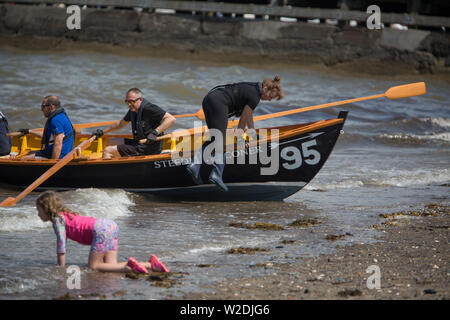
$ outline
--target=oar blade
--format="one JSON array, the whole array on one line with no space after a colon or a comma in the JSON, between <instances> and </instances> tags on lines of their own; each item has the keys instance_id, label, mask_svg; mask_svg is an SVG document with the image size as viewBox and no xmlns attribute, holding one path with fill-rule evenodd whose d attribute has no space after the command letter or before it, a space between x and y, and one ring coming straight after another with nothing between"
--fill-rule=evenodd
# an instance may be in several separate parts
<instances>
[{"instance_id":1,"label":"oar blade","mask_svg":"<svg viewBox=\"0 0 450 320\"><path fill-rule=\"evenodd\" d=\"M9 197L0 203L0 207L5 207L12 206L16 204L16 199L12 197Z\"/></svg>"},{"instance_id":2,"label":"oar blade","mask_svg":"<svg viewBox=\"0 0 450 320\"><path fill-rule=\"evenodd\" d=\"M415 83L393 87L386 91L385 96L386 94L386 97L392 100L397 99L415 96L420 95L422 95L426 93L426 86L424 82L418 82L416 83Z\"/></svg>"},{"instance_id":3,"label":"oar blade","mask_svg":"<svg viewBox=\"0 0 450 320\"><path fill-rule=\"evenodd\" d=\"M198 119L205 121L205 115L202 109L199 110L195 113L197 114L195 114Z\"/></svg>"}]
</instances>

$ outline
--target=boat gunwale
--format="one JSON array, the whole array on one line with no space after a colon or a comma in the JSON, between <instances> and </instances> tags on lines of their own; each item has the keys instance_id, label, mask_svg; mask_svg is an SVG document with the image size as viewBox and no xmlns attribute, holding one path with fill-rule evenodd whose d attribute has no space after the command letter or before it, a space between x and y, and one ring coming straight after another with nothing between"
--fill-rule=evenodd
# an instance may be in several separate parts
<instances>
[{"instance_id":1,"label":"boat gunwale","mask_svg":"<svg viewBox=\"0 0 450 320\"><path fill-rule=\"evenodd\" d=\"M123 157L111 159L101 159L76 158L69 162L66 166L86 165L98 165L121 164L145 162L151 162L163 160L171 160L173 152L168 152L155 155L138 156L128 157ZM267 129L286 129L288 130L278 135L278 140L286 139L311 131L333 126L344 122L346 118L337 118L320 120L318 121L293 125L259 128L256 130ZM59 159L26 160L4 159L0 159L0 165L34 166L45 165L54 165ZM106 137L127 137L131 135L124 135L115 134L109 135ZM272 136L267 137L267 138L256 141L258 143L272 140ZM90 134L81 134L80 137L90 138ZM174 139L181 136L174 135ZM192 156L193 151L190 151L190 157ZM184 156L181 158L188 158L189 156ZM173 137L169 137L165 139L170 139ZM252 146L252 142L250 142L250 146Z\"/></svg>"}]
</instances>

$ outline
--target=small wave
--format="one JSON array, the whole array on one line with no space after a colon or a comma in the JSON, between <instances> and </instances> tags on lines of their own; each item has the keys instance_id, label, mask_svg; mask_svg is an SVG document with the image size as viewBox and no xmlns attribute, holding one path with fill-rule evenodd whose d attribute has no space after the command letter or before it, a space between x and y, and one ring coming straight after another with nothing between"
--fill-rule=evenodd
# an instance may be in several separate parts
<instances>
[{"instance_id":1,"label":"small wave","mask_svg":"<svg viewBox=\"0 0 450 320\"><path fill-rule=\"evenodd\" d=\"M50 226L41 221L37 214L37 209L33 206L16 206L14 207L7 207L3 208L0 214L0 231L26 231L36 229L49 227Z\"/></svg>"},{"instance_id":2,"label":"small wave","mask_svg":"<svg viewBox=\"0 0 450 320\"><path fill-rule=\"evenodd\" d=\"M0 278L0 293L3 294L9 294L20 293L38 288L39 284L38 280L33 279L29 279L18 277L12 277L7 278Z\"/></svg>"},{"instance_id":3,"label":"small wave","mask_svg":"<svg viewBox=\"0 0 450 320\"><path fill-rule=\"evenodd\" d=\"M424 122L428 122L434 125L436 125L442 128L450 128L450 120L449 118L445 118L440 117L436 118L420 118L419 120Z\"/></svg>"},{"instance_id":4,"label":"small wave","mask_svg":"<svg viewBox=\"0 0 450 320\"><path fill-rule=\"evenodd\" d=\"M227 250L233 247L238 247L243 246L247 247L258 246L263 244L267 242L268 238L263 239L265 240L254 238L256 239L249 240L251 239L245 240L242 241L244 242L237 241L239 242L226 242L215 245L206 245L188 250L187 250L185 254L189 255L193 255L195 256L210 252L218 252Z\"/></svg>"},{"instance_id":5,"label":"small wave","mask_svg":"<svg viewBox=\"0 0 450 320\"><path fill-rule=\"evenodd\" d=\"M353 189L366 186L384 187L388 186L401 187L436 184L446 183L450 181L450 169L436 169L431 171L425 170L408 171L406 170L375 170L370 172L370 176L359 176L341 181L319 182L314 182L306 186L305 189L313 191L322 190Z\"/></svg>"},{"instance_id":6,"label":"small wave","mask_svg":"<svg viewBox=\"0 0 450 320\"><path fill-rule=\"evenodd\" d=\"M92 189L79 189L59 194L66 206L74 211L87 216L92 216L96 218L104 218L113 219L119 217L127 216L131 213L129 207L134 205L130 194L123 190L118 189L112 190L105 190L90 188ZM25 231L46 228L50 228L52 224L42 222L37 214L37 210L34 206L26 205L24 206L19 206L3 208L0 214L0 231Z\"/></svg>"},{"instance_id":7,"label":"small wave","mask_svg":"<svg viewBox=\"0 0 450 320\"><path fill-rule=\"evenodd\" d=\"M409 144L424 144L431 141L441 143L450 143L450 132L440 132L438 133L432 133L423 135L409 134L385 134L379 135L375 138L386 141L399 142Z\"/></svg>"},{"instance_id":8,"label":"small wave","mask_svg":"<svg viewBox=\"0 0 450 320\"><path fill-rule=\"evenodd\" d=\"M351 189L360 187L365 186L363 182L359 180L354 180L348 179L350 180L338 181L333 181L326 183L312 183L306 186L305 189L308 190L314 191L319 190L326 190L347 189Z\"/></svg>"},{"instance_id":9,"label":"small wave","mask_svg":"<svg viewBox=\"0 0 450 320\"><path fill-rule=\"evenodd\" d=\"M416 127L424 124L430 127L438 127L442 129L450 128L450 120L449 118L437 117L436 118L430 117L424 117L420 118L410 118L392 121L391 124L397 126L401 125L409 127Z\"/></svg>"},{"instance_id":10,"label":"small wave","mask_svg":"<svg viewBox=\"0 0 450 320\"><path fill-rule=\"evenodd\" d=\"M132 199L132 194L120 189L102 189L90 188L88 189L77 189L73 191L64 192L62 195L66 205L74 211L79 212L84 215L90 215L96 218L106 218L113 219L117 217L127 216L131 214L129 207L134 206L135 204Z\"/></svg>"},{"instance_id":11,"label":"small wave","mask_svg":"<svg viewBox=\"0 0 450 320\"><path fill-rule=\"evenodd\" d=\"M450 169L443 169L441 170L435 170L429 171L421 170L413 172L411 171L376 171L372 172L377 176L366 180L364 183L365 185L384 186L390 186L403 187L421 185L426 185L439 183L445 183L450 181Z\"/></svg>"},{"instance_id":12,"label":"small wave","mask_svg":"<svg viewBox=\"0 0 450 320\"><path fill-rule=\"evenodd\" d=\"M57 281L59 281L65 277L67 271L60 269L55 269L55 267L39 266L27 266L27 272L19 271L20 267L11 270L7 277L0 276L0 295L8 295L28 292L45 291L44 287Z\"/></svg>"},{"instance_id":13,"label":"small wave","mask_svg":"<svg viewBox=\"0 0 450 320\"><path fill-rule=\"evenodd\" d=\"M417 134L423 132L427 133L448 131L450 127L450 119L443 117L411 117L413 118L399 119L395 119L388 122L384 125L380 123L378 127L390 128L403 133L413 133Z\"/></svg>"},{"instance_id":14,"label":"small wave","mask_svg":"<svg viewBox=\"0 0 450 320\"><path fill-rule=\"evenodd\" d=\"M193 255L201 254L201 253L213 251L214 252L224 251L226 249L230 247L228 246L203 246L203 247L191 249L187 251L187 254L195 254Z\"/></svg>"}]
</instances>

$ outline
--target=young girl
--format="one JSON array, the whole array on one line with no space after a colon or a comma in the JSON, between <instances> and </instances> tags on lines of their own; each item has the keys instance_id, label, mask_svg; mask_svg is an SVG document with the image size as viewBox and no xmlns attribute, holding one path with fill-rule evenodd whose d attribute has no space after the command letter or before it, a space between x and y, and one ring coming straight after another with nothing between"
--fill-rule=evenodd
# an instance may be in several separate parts
<instances>
[{"instance_id":1,"label":"young girl","mask_svg":"<svg viewBox=\"0 0 450 320\"><path fill-rule=\"evenodd\" d=\"M71 239L85 245L91 245L91 248L88 261L88 267L95 270L106 272L127 272L132 271L142 273L148 273L148 269L157 272L169 272L169 270L155 255L151 255L148 262L139 262L131 256L127 262L117 262L118 244L118 227L114 221L106 219L97 219L92 217L82 216L63 206L62 202L54 192L45 192L40 195L36 201L36 205L39 216L43 222L51 221L57 238L57 261L59 266L65 266L66 238Z\"/></svg>"}]
</instances>

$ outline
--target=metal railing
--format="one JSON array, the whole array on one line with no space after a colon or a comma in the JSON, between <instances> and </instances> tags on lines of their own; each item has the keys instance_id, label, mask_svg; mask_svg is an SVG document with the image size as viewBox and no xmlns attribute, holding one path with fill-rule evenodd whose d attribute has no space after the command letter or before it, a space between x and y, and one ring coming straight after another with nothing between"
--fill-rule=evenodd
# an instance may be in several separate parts
<instances>
[{"instance_id":1,"label":"metal railing","mask_svg":"<svg viewBox=\"0 0 450 320\"><path fill-rule=\"evenodd\" d=\"M15 3L36 4L59 4L87 6L100 6L128 8L170 9L177 12L215 13L244 15L245 14L252 14L256 16L283 17L301 19L331 19L341 21L347 21L354 20L360 22L365 22L370 15L363 11L332 9L309 8L285 6L274 6L270 7L265 5L241 4L214 2L192 1L132 0L20 0ZM388 24L398 23L410 26L427 27L450 27L450 18L446 17L429 16L409 14L387 13L381 12L381 23ZM11 0L0 0L0 3L11 3Z\"/></svg>"}]
</instances>

